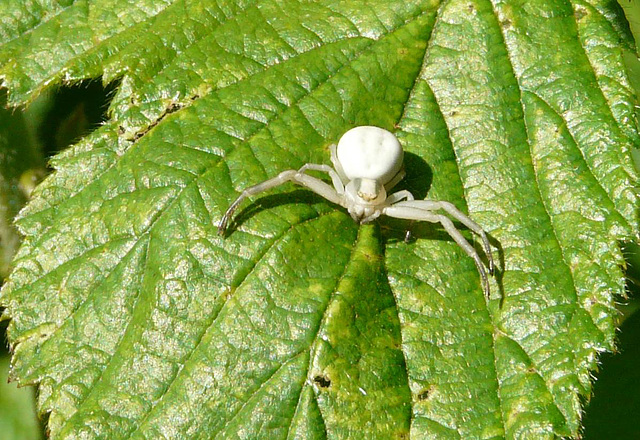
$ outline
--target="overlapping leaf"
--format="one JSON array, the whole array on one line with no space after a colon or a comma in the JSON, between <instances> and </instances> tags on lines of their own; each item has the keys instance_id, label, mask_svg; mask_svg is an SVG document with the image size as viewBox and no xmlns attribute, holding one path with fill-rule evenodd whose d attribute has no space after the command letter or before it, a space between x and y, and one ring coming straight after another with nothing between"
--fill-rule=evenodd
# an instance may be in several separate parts
<instances>
[{"instance_id":1,"label":"overlapping leaf","mask_svg":"<svg viewBox=\"0 0 640 440\"><path fill-rule=\"evenodd\" d=\"M51 83L99 76L122 82L111 106L111 121L53 161L57 171L41 186L17 223L27 237L2 295L14 348L13 376L22 383L40 383L40 411L48 413L53 438L502 438L551 438L579 433L581 397L588 396L597 353L613 346L614 299L625 291L618 241L636 234L636 178L629 151L639 141L633 120L633 98L622 62L621 48L633 48L615 1L469 1L427 2L173 1L95 1L11 5L11 20L2 21L1 75L14 103L26 102ZM485 301L474 264L437 226L413 224L413 242L402 242L407 223L387 220L359 228L344 211L305 191L284 187L244 208L228 238L214 234L220 216L242 188L308 162L328 163L328 146L351 126L369 124L394 130L407 150L407 187L418 196L450 200L490 232L500 262L490 302Z\"/></svg>"}]
</instances>

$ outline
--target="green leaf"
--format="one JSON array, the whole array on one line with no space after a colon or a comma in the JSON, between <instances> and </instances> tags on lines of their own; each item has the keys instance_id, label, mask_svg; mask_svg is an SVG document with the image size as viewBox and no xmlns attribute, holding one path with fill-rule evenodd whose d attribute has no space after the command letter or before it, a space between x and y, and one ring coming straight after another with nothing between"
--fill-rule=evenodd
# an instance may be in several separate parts
<instances>
[{"instance_id":1,"label":"green leaf","mask_svg":"<svg viewBox=\"0 0 640 440\"><path fill-rule=\"evenodd\" d=\"M7 384L7 375L9 367L9 357L3 350L0 354L0 429L4 440L16 440L31 439L36 440L42 438L42 431L37 421L35 407L34 390L30 388L18 389L15 384Z\"/></svg>"},{"instance_id":2,"label":"green leaf","mask_svg":"<svg viewBox=\"0 0 640 440\"><path fill-rule=\"evenodd\" d=\"M635 38L635 43L636 53L638 50L638 43L637 36L640 35L640 3L636 0L618 0L618 2L623 9L624 13L629 25L630 30Z\"/></svg>"},{"instance_id":3,"label":"green leaf","mask_svg":"<svg viewBox=\"0 0 640 440\"><path fill-rule=\"evenodd\" d=\"M1 297L14 350L13 375L22 384L39 384L39 406L53 438L551 438L579 435L582 400L589 395L598 352L614 348L616 299L624 293L623 259L617 242L637 236L637 178L629 152L640 140L633 121L635 99L622 60L622 49L634 49L621 10L614 1L366 1L95 1L11 5L14 19L1 22L0 71L13 104L28 102L52 84L102 76L104 82L120 81L108 122L51 162L57 171L39 186L17 224L26 237ZM302 189L284 186L245 205L226 239L215 234L218 220L243 188L308 162L329 163L329 145L355 125L376 125L396 132L407 152L405 187L421 198L448 200L470 215L491 235L499 262L490 300L485 300L474 263L438 226L385 219L360 227L341 209ZM403 242L407 227L415 240Z\"/></svg>"}]
</instances>

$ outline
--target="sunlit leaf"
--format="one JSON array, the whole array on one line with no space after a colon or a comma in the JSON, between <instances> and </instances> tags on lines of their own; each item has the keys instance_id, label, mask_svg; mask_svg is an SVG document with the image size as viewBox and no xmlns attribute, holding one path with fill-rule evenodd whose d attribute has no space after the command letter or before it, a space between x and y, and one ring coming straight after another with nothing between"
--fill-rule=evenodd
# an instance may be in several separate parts
<instances>
[{"instance_id":1,"label":"sunlit leaf","mask_svg":"<svg viewBox=\"0 0 640 440\"><path fill-rule=\"evenodd\" d=\"M13 104L28 102L52 84L99 77L120 82L107 123L52 161L57 171L39 186L17 224L26 237L1 298L14 351L13 375L21 384L40 384L39 404L54 438L554 438L579 434L581 403L591 390L591 375L599 352L613 348L616 298L624 293L623 259L617 242L637 234L636 175L629 152L639 141L633 117L635 100L622 59L622 49L634 50L620 8L613 1L319 1L98 1L11 3L11 18L0 25L0 73ZM329 145L355 125L375 125L394 131L407 151L405 187L418 197L448 200L470 215L491 235L499 267L487 302L474 263L438 226L382 219L373 225L357 226L345 211L303 190L286 185L245 205L226 238L215 233L222 214L243 188L308 162L329 163ZM415 238L403 242L407 227Z\"/></svg>"}]
</instances>

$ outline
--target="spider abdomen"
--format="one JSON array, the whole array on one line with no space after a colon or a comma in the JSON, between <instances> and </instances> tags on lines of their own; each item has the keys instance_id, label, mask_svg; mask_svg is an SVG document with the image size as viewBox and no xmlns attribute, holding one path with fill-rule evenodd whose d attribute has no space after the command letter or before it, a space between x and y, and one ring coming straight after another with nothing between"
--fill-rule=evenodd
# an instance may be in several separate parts
<instances>
[{"instance_id":1,"label":"spider abdomen","mask_svg":"<svg viewBox=\"0 0 640 440\"><path fill-rule=\"evenodd\" d=\"M376 180L383 184L387 183L396 176L402 167L403 161L403 150L397 138L390 132L381 128L372 126L361 126L350 129L340 139L337 146L337 157L347 178L351 180L361 178Z\"/></svg>"}]
</instances>

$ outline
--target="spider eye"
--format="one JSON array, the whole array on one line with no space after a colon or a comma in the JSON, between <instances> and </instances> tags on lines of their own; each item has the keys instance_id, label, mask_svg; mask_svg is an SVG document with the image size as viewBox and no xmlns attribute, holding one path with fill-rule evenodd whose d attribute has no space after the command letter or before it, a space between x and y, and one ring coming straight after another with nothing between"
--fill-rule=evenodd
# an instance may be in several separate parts
<instances>
[{"instance_id":1,"label":"spider eye","mask_svg":"<svg viewBox=\"0 0 640 440\"><path fill-rule=\"evenodd\" d=\"M402 169L403 157L403 150L397 138L390 132L381 128L372 126L360 126L347 131L341 138L337 147L337 158L348 179L360 178L376 180L384 184L390 181Z\"/></svg>"},{"instance_id":2,"label":"spider eye","mask_svg":"<svg viewBox=\"0 0 640 440\"><path fill-rule=\"evenodd\" d=\"M359 197L367 202L375 202L379 200L382 201L386 199L386 192L383 185L377 180L356 178L352 182L357 195Z\"/></svg>"}]
</instances>

